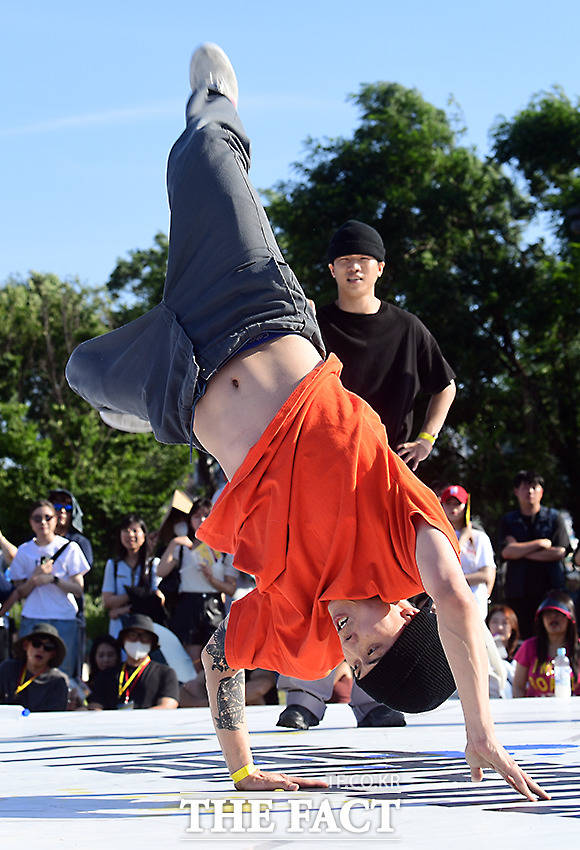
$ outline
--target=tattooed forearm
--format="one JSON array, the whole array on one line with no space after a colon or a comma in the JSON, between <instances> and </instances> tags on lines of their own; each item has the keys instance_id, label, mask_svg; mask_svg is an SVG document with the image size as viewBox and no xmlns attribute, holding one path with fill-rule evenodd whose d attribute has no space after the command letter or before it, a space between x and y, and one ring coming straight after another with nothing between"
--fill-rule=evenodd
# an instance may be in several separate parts
<instances>
[{"instance_id":1,"label":"tattooed forearm","mask_svg":"<svg viewBox=\"0 0 580 850\"><path fill-rule=\"evenodd\" d=\"M245 720L245 675L244 670L240 670L233 676L225 677L220 681L217 692L217 706L218 716L214 718L216 729L220 729L234 731L242 728Z\"/></svg>"},{"instance_id":2,"label":"tattooed forearm","mask_svg":"<svg viewBox=\"0 0 580 850\"><path fill-rule=\"evenodd\" d=\"M212 658L212 670L217 670L224 673L229 667L225 654L225 645L227 618L219 624L210 641L206 646L206 651Z\"/></svg>"}]
</instances>

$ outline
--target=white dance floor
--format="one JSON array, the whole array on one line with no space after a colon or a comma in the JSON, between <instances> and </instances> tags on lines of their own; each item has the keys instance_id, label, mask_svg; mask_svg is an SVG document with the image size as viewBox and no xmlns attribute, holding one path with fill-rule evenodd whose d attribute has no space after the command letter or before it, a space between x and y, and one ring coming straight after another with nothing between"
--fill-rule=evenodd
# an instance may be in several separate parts
<instances>
[{"instance_id":1,"label":"white dance floor","mask_svg":"<svg viewBox=\"0 0 580 850\"><path fill-rule=\"evenodd\" d=\"M270 769L332 779L331 793L260 794L274 801L260 823L272 831L263 833L244 813L241 832L223 804L224 797L248 811L247 795L232 791L206 709L162 711L38 714L11 720L0 711L0 792L1 846L7 848L134 850L182 848L194 840L201 847L255 848L262 850L324 847L331 841L336 850L366 843L371 847L386 843L403 848L475 850L479 848L561 848L580 838L580 700L538 699L494 702L493 709L500 739L525 768L553 796L550 802L527 803L493 774L473 785L463 758L464 732L459 702L451 701L434 712L409 719L406 729L357 729L348 706L330 705L321 726L303 733L276 729L277 707L248 709L255 762ZM197 824L191 812L200 795L205 801ZM216 805L227 815L218 823L215 816ZM303 814L295 823L291 818L299 809ZM225 832L216 834L220 822Z\"/></svg>"}]
</instances>

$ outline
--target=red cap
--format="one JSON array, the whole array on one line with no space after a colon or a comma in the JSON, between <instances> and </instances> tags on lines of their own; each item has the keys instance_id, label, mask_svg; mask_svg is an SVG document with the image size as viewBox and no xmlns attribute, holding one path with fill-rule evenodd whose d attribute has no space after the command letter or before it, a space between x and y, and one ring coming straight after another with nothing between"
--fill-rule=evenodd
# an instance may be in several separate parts
<instances>
[{"instance_id":1,"label":"red cap","mask_svg":"<svg viewBox=\"0 0 580 850\"><path fill-rule=\"evenodd\" d=\"M461 504L467 504L469 497L468 492L460 485L450 485L443 490L440 497L440 502L446 502L455 497Z\"/></svg>"}]
</instances>

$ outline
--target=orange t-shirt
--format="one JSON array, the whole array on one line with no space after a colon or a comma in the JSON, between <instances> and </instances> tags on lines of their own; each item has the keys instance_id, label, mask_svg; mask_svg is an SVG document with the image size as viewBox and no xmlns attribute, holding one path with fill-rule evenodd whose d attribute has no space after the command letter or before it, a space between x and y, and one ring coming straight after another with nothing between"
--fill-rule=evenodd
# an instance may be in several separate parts
<instances>
[{"instance_id":1,"label":"orange t-shirt","mask_svg":"<svg viewBox=\"0 0 580 850\"><path fill-rule=\"evenodd\" d=\"M388 447L384 425L366 402L343 388L339 378L342 365L332 353L327 361L308 374L283 405L244 460L196 535L218 551L233 553L236 568L256 576L256 589L232 605L226 635L226 659L233 669L261 667L304 679L322 678L344 658L340 642L326 607L331 599L364 599L379 595L387 603L406 598L424 590L415 560L415 531L411 517L416 514L444 532L457 552L457 538L434 495Z\"/></svg>"}]
</instances>

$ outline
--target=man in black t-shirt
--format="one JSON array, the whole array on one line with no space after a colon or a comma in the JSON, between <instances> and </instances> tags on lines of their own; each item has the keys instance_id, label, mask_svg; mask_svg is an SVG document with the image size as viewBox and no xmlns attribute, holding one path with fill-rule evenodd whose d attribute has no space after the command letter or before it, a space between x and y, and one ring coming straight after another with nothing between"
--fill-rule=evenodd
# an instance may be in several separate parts
<instances>
[{"instance_id":1,"label":"man in black t-shirt","mask_svg":"<svg viewBox=\"0 0 580 850\"><path fill-rule=\"evenodd\" d=\"M329 269L337 284L338 296L336 301L317 310L317 318L327 350L335 353L344 365L341 378L345 387L363 398L377 412L386 428L389 443L413 470L429 455L455 396L454 372L444 358L434 337L416 316L376 297L374 289L385 267L385 250L381 237L375 229L359 221L349 220L333 235L328 250ZM414 404L420 391L431 396L424 421L415 440L410 441Z\"/></svg>"},{"instance_id":2,"label":"man in black t-shirt","mask_svg":"<svg viewBox=\"0 0 580 850\"><path fill-rule=\"evenodd\" d=\"M158 647L158 639L154 629L154 622L146 615L136 614L129 618L127 624L119 634L119 642L125 651L128 660L121 666L102 671L96 676L89 700L89 708L94 710L133 709L174 709L178 707L179 687L175 671L166 665L150 660L149 653Z\"/></svg>"},{"instance_id":3,"label":"man in black t-shirt","mask_svg":"<svg viewBox=\"0 0 580 850\"><path fill-rule=\"evenodd\" d=\"M555 509L542 506L544 478L536 472L524 470L517 473L514 479L514 491L519 508L506 514L501 519L499 535L499 547L502 557L507 563L504 592L505 602L517 613L520 635L523 639L533 636L535 612L550 589L564 589L565 577L563 558L572 549L562 514Z\"/></svg>"},{"instance_id":4,"label":"man in black t-shirt","mask_svg":"<svg viewBox=\"0 0 580 850\"><path fill-rule=\"evenodd\" d=\"M335 353L343 364L341 379L344 386L364 399L378 414L385 426L389 442L413 471L429 455L455 396L454 372L442 355L436 341L420 320L413 314L378 299L375 294L375 286L385 267L385 251L383 241L375 229L359 221L349 219L332 237L328 251L329 269L337 284L338 296L336 301L317 310L317 317L327 351ZM291 677L280 676L277 688L287 691L287 706L277 722L280 726L304 729L319 723L325 711L325 702L332 693L334 670L326 679L313 682L304 682ZM350 703L359 726L400 726L405 724L403 714L390 711L372 700L354 684ZM408 442L411 432L414 403L420 391L431 396L423 424L416 439Z\"/></svg>"}]
</instances>

